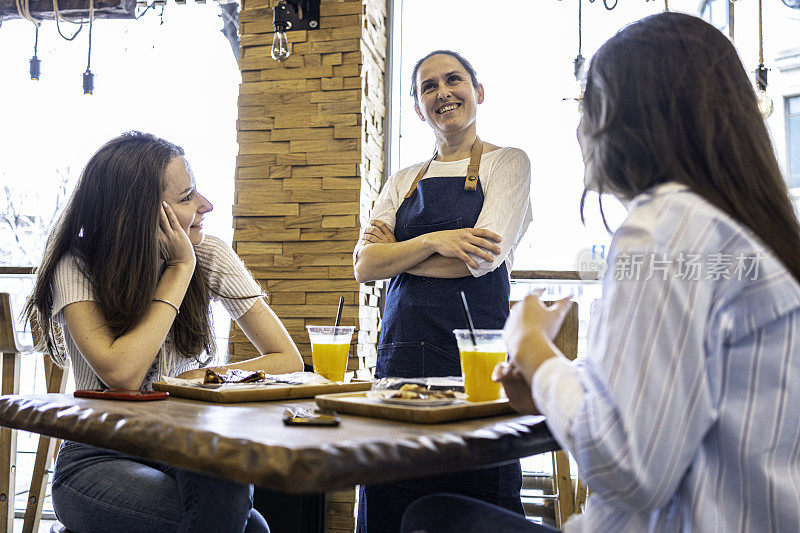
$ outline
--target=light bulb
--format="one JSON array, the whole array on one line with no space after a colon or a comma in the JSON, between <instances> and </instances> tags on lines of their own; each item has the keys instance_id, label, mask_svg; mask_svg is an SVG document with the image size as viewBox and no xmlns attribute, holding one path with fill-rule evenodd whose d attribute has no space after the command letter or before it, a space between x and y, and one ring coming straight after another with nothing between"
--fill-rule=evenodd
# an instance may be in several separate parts
<instances>
[{"instance_id":1,"label":"light bulb","mask_svg":"<svg viewBox=\"0 0 800 533\"><path fill-rule=\"evenodd\" d=\"M756 91L757 95L758 109L764 119L766 119L772 114L774 107L772 99L767 95L766 91L759 89Z\"/></svg>"},{"instance_id":2,"label":"light bulb","mask_svg":"<svg viewBox=\"0 0 800 533\"><path fill-rule=\"evenodd\" d=\"M271 57L275 60L281 62L287 60L291 54L290 46L285 31L275 31L273 41L271 52Z\"/></svg>"}]
</instances>

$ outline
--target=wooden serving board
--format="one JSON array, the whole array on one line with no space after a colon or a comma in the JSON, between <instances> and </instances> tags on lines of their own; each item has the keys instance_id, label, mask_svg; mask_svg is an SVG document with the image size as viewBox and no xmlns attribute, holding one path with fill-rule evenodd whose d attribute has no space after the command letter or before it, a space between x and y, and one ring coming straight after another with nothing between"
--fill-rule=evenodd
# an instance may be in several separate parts
<instances>
[{"instance_id":1,"label":"wooden serving board","mask_svg":"<svg viewBox=\"0 0 800 533\"><path fill-rule=\"evenodd\" d=\"M171 396L187 398L216 403L233 403L307 398L311 398L319 394L361 391L369 390L372 385L371 381L354 380L348 383L338 383L303 385L275 385L257 389L214 389L183 385L175 385L162 382L154 382L152 387L156 390L169 392Z\"/></svg>"},{"instance_id":2,"label":"wooden serving board","mask_svg":"<svg viewBox=\"0 0 800 533\"><path fill-rule=\"evenodd\" d=\"M315 401L320 408L331 409L344 413L420 423L437 423L454 421L498 415L513 411L507 398L497 400L481 402L471 402L459 401L452 404L441 406L409 406L386 403L379 400L366 397L366 392L343 392L332 394L325 394L316 396Z\"/></svg>"}]
</instances>

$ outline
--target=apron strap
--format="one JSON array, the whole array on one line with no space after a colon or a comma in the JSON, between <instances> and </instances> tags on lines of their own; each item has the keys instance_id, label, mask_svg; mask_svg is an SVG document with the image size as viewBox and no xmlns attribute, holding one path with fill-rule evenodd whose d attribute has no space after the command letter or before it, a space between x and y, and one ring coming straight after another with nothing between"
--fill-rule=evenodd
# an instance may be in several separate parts
<instances>
[{"instance_id":1,"label":"apron strap","mask_svg":"<svg viewBox=\"0 0 800 533\"><path fill-rule=\"evenodd\" d=\"M469 191L475 191L477 187L483 145L477 136L471 148L470 162L467 169L467 173L465 181L464 190ZM412 195L415 190L417 185L429 168L431 163L439 153L435 152L432 158L424 164L418 173L405 197L406 200Z\"/></svg>"},{"instance_id":2,"label":"apron strap","mask_svg":"<svg viewBox=\"0 0 800 533\"><path fill-rule=\"evenodd\" d=\"M437 154L435 152L433 157L425 163L418 173L409 190L405 196L405 199L407 199L412 195L415 190L418 183L422 178L427 171L431 163L435 158Z\"/></svg>"},{"instance_id":3,"label":"apron strap","mask_svg":"<svg viewBox=\"0 0 800 533\"><path fill-rule=\"evenodd\" d=\"M476 135L476 138L471 149L470 163L468 165L464 188L465 191L475 191L478 183L480 163L482 154L482 143Z\"/></svg>"}]
</instances>

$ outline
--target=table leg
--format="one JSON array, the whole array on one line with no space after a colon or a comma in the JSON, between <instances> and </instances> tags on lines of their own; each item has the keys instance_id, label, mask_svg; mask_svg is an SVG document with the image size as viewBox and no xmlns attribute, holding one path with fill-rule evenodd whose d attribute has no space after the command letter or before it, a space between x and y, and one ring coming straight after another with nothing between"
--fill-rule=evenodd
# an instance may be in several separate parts
<instances>
[{"instance_id":1,"label":"table leg","mask_svg":"<svg viewBox=\"0 0 800 533\"><path fill-rule=\"evenodd\" d=\"M0 530L13 532L14 508L17 438L17 431L2 427L0 431ZM20 354L4 352L2 356L2 383L0 387L0 395L18 394L19 386Z\"/></svg>"},{"instance_id":2,"label":"table leg","mask_svg":"<svg viewBox=\"0 0 800 533\"><path fill-rule=\"evenodd\" d=\"M327 529L325 513L325 493L298 495L283 493L260 487L256 487L254 493L254 507L265 517L272 533L326 533Z\"/></svg>"}]
</instances>

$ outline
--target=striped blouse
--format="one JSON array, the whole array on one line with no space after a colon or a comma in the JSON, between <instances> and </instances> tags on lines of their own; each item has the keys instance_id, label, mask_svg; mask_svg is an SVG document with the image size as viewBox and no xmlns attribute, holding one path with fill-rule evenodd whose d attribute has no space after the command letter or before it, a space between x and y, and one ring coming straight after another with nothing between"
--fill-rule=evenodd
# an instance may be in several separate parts
<instances>
[{"instance_id":1,"label":"striped blouse","mask_svg":"<svg viewBox=\"0 0 800 533\"><path fill-rule=\"evenodd\" d=\"M218 238L208 235L195 249L197 263L206 269L212 299L220 301L233 319L237 319L253 306L257 299L244 297L262 294L262 289L230 246ZM64 333L64 347L70 360L77 389L106 388L79 351L68 330L62 311L65 306L78 301L95 301L94 290L89 280L82 272L75 257L69 254L62 258L57 265L52 284L54 304L52 314ZM198 360L181 357L175 349L170 332L145 377L140 390L152 390L152 381L158 381L164 376L173 376L199 366Z\"/></svg>"},{"instance_id":2,"label":"striped blouse","mask_svg":"<svg viewBox=\"0 0 800 533\"><path fill-rule=\"evenodd\" d=\"M534 398L558 442L572 453L591 492L585 512L566 523L564 531L739 532L800 531L800 285L762 243L738 223L680 184L668 183L634 199L627 219L614 236L603 284L603 295L590 328L587 356L571 364L559 358L546 361L533 376Z\"/></svg>"}]
</instances>

